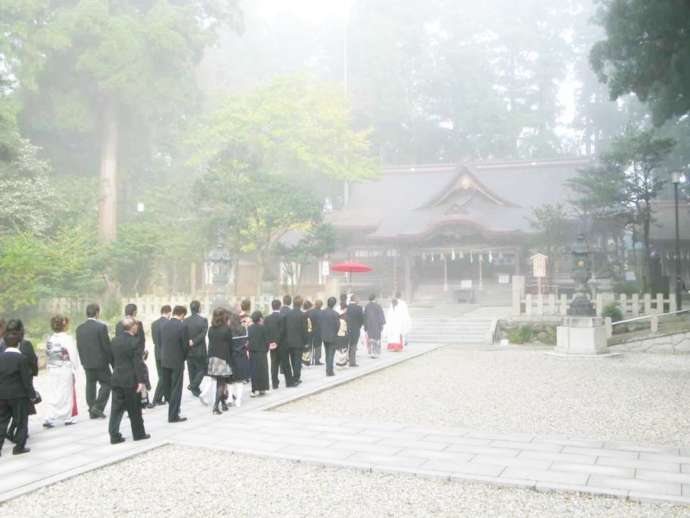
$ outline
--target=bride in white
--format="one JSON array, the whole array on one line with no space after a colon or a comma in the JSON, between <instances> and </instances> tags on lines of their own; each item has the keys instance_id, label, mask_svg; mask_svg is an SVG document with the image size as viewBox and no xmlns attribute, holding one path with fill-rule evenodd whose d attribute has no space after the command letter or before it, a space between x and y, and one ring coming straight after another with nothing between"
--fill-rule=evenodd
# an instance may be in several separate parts
<instances>
[{"instance_id":1,"label":"bride in white","mask_svg":"<svg viewBox=\"0 0 690 518\"><path fill-rule=\"evenodd\" d=\"M51 320L51 326L53 333L48 339L46 346L47 364L47 384L43 399L43 403L46 410L45 420L42 426L49 428L62 423L69 425L74 424L74 419L77 415L76 391L75 386L77 369L79 365L79 358L74 339L66 332L70 321L62 315L56 315Z\"/></svg>"}]
</instances>

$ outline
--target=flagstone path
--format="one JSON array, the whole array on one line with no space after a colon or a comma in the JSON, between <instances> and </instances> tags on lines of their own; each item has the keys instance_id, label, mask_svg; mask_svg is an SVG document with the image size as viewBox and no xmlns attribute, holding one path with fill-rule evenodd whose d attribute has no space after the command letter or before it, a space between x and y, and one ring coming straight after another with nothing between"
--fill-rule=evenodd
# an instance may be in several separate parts
<instances>
[{"instance_id":1,"label":"flagstone path","mask_svg":"<svg viewBox=\"0 0 690 518\"><path fill-rule=\"evenodd\" d=\"M31 424L30 454L14 457L6 444L0 462L0 502L44 486L130 457L165 444L177 444L360 469L400 472L456 480L469 480L549 491L574 491L643 500L690 504L690 448L670 448L592 440L580 437L482 433L470 430L409 426L403 424L371 422L350 418L336 418L269 411L276 407L437 349L432 345L414 345L402 354L387 354L377 361L362 357L360 369L340 370L335 378L325 378L322 368L304 369L304 383L297 389L282 389L264 398L253 399L221 416L215 416L191 396L185 395L182 408L189 421L173 425L166 423L166 408L161 407L145 413L145 424L153 439L136 443L131 441L127 419L121 429L129 441L112 447L108 442L107 421L83 421L71 427L42 430L38 421Z\"/></svg>"}]
</instances>

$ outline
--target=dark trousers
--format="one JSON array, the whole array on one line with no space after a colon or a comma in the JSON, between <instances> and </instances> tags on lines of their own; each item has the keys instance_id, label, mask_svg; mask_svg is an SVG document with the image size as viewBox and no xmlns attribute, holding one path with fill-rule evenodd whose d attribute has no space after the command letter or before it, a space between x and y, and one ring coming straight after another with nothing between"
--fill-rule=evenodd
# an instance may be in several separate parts
<instances>
[{"instance_id":1,"label":"dark trousers","mask_svg":"<svg viewBox=\"0 0 690 518\"><path fill-rule=\"evenodd\" d=\"M187 356L187 365L190 385L193 391L199 391L199 386L207 372L208 366L208 361L205 356Z\"/></svg>"},{"instance_id":2,"label":"dark trousers","mask_svg":"<svg viewBox=\"0 0 690 518\"><path fill-rule=\"evenodd\" d=\"M271 377L272 385L273 389L277 389L280 383L279 380L280 358L280 348L276 349L270 350L271 372Z\"/></svg>"},{"instance_id":3,"label":"dark trousers","mask_svg":"<svg viewBox=\"0 0 690 518\"><path fill-rule=\"evenodd\" d=\"M349 345L348 354L348 362L351 367L357 364L356 358L357 350L357 346L359 341L360 335L360 330L356 330L348 334L348 347Z\"/></svg>"},{"instance_id":4,"label":"dark trousers","mask_svg":"<svg viewBox=\"0 0 690 518\"><path fill-rule=\"evenodd\" d=\"M325 356L326 370L327 374L331 375L334 374L334 362L335 352L337 347L336 343L332 343L324 342Z\"/></svg>"},{"instance_id":5,"label":"dark trousers","mask_svg":"<svg viewBox=\"0 0 690 518\"><path fill-rule=\"evenodd\" d=\"M109 367L97 369L85 369L86 379L86 401L90 413L95 412L103 412L106 406L111 390L111 372ZM99 384L98 395L96 395L96 389L97 383Z\"/></svg>"},{"instance_id":6,"label":"dark trousers","mask_svg":"<svg viewBox=\"0 0 690 518\"><path fill-rule=\"evenodd\" d=\"M135 440L141 438L146 434L142 417L141 396L134 388L113 387L112 392L111 411L109 419L109 433L111 438L115 438L120 436L120 426L123 415L126 410L129 418L132 431L132 435Z\"/></svg>"},{"instance_id":7,"label":"dark trousers","mask_svg":"<svg viewBox=\"0 0 690 518\"><path fill-rule=\"evenodd\" d=\"M280 366L283 372L285 379L286 386L294 386L294 379L290 355L290 349L284 344L279 347Z\"/></svg>"},{"instance_id":8,"label":"dark trousers","mask_svg":"<svg viewBox=\"0 0 690 518\"><path fill-rule=\"evenodd\" d=\"M296 382L301 379L302 357L303 350L300 348L290 348L289 351L290 360L292 371L293 382Z\"/></svg>"},{"instance_id":9,"label":"dark trousers","mask_svg":"<svg viewBox=\"0 0 690 518\"><path fill-rule=\"evenodd\" d=\"M314 337L312 342L313 352L313 362L318 364L321 360L322 356L322 346L323 342L320 337Z\"/></svg>"},{"instance_id":10,"label":"dark trousers","mask_svg":"<svg viewBox=\"0 0 690 518\"><path fill-rule=\"evenodd\" d=\"M158 379L157 385L155 391L152 402L155 404L161 403L165 398L167 402L163 380L163 368L161 364L160 359L156 358L155 362Z\"/></svg>"},{"instance_id":11,"label":"dark trousers","mask_svg":"<svg viewBox=\"0 0 690 518\"><path fill-rule=\"evenodd\" d=\"M184 366L177 368L163 368L163 375L165 391L165 396L168 402L168 421L171 422L176 420L180 415L180 410L182 394L184 371Z\"/></svg>"},{"instance_id":12,"label":"dark trousers","mask_svg":"<svg viewBox=\"0 0 690 518\"><path fill-rule=\"evenodd\" d=\"M10 421L12 420L15 431L12 439L18 449L25 447L28 435L28 422L29 400L26 398L14 399L0 400L0 450L7 435L7 431Z\"/></svg>"}]
</instances>

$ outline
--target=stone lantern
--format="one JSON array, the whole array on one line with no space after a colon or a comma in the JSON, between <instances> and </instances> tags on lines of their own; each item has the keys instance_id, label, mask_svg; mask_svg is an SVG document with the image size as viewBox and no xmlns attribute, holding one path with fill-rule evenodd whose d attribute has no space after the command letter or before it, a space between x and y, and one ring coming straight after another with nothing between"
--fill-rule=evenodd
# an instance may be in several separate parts
<instances>
[{"instance_id":1,"label":"stone lantern","mask_svg":"<svg viewBox=\"0 0 690 518\"><path fill-rule=\"evenodd\" d=\"M213 287L214 299L214 304L219 305L225 302L227 289L230 279L230 273L232 265L232 257L228 249L225 247L222 233L220 230L217 235L217 242L215 247L208 253L207 261L210 268L210 280Z\"/></svg>"},{"instance_id":2,"label":"stone lantern","mask_svg":"<svg viewBox=\"0 0 690 518\"><path fill-rule=\"evenodd\" d=\"M575 283L575 295L569 306L567 314L571 316L591 317L597 314L591 300L587 296L588 292L587 283L591 277L591 255L583 234L579 234L571 252L573 261L572 276Z\"/></svg>"}]
</instances>

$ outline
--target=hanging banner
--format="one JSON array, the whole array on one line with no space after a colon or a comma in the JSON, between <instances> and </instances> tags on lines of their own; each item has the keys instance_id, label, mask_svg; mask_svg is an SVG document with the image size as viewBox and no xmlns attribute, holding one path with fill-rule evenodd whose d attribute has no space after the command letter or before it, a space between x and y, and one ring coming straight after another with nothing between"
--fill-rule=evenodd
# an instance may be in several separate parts
<instances>
[{"instance_id":1,"label":"hanging banner","mask_svg":"<svg viewBox=\"0 0 690 518\"><path fill-rule=\"evenodd\" d=\"M536 254L529 259L532 261L533 273L534 278L543 278L547 276L547 265L548 257L543 254Z\"/></svg>"}]
</instances>

